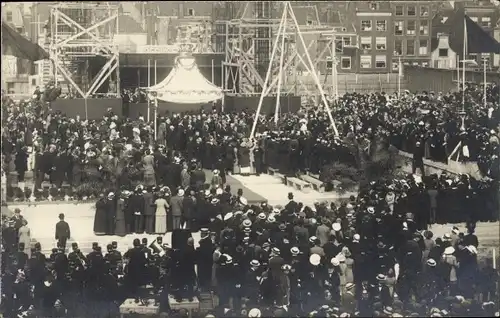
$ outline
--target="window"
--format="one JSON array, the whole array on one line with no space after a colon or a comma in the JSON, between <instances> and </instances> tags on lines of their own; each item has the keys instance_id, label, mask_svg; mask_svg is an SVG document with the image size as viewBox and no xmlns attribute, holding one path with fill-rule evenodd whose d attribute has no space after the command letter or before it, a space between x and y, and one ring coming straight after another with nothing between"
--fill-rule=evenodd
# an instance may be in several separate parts
<instances>
[{"instance_id":1,"label":"window","mask_svg":"<svg viewBox=\"0 0 500 318\"><path fill-rule=\"evenodd\" d=\"M448 57L448 49L439 49L439 57Z\"/></svg>"},{"instance_id":2,"label":"window","mask_svg":"<svg viewBox=\"0 0 500 318\"><path fill-rule=\"evenodd\" d=\"M395 21L394 24L394 34L397 35L403 35L404 27L404 21Z\"/></svg>"},{"instance_id":3,"label":"window","mask_svg":"<svg viewBox=\"0 0 500 318\"><path fill-rule=\"evenodd\" d=\"M479 24L483 27L491 27L491 18L489 17L482 17L481 20L481 24Z\"/></svg>"},{"instance_id":4,"label":"window","mask_svg":"<svg viewBox=\"0 0 500 318\"><path fill-rule=\"evenodd\" d=\"M372 68L372 56L370 55L361 55L360 58L360 67L366 69Z\"/></svg>"},{"instance_id":5,"label":"window","mask_svg":"<svg viewBox=\"0 0 500 318\"><path fill-rule=\"evenodd\" d=\"M36 78L32 78L31 81L31 85L34 86L36 85Z\"/></svg>"},{"instance_id":6,"label":"window","mask_svg":"<svg viewBox=\"0 0 500 318\"><path fill-rule=\"evenodd\" d=\"M376 30L379 32L385 32L387 29L387 21L385 20L377 20L376 23Z\"/></svg>"},{"instance_id":7,"label":"window","mask_svg":"<svg viewBox=\"0 0 500 318\"><path fill-rule=\"evenodd\" d=\"M407 8L407 15L410 16L416 16L416 7L412 5L409 5Z\"/></svg>"},{"instance_id":8,"label":"window","mask_svg":"<svg viewBox=\"0 0 500 318\"><path fill-rule=\"evenodd\" d=\"M395 72L396 71L399 69L399 61L393 61L392 64L392 68Z\"/></svg>"},{"instance_id":9,"label":"window","mask_svg":"<svg viewBox=\"0 0 500 318\"><path fill-rule=\"evenodd\" d=\"M402 40L395 40L394 43L394 55L397 56L398 56L403 54L403 49Z\"/></svg>"},{"instance_id":10,"label":"window","mask_svg":"<svg viewBox=\"0 0 500 318\"><path fill-rule=\"evenodd\" d=\"M423 39L419 40L419 55L427 55L428 53L428 40L421 40Z\"/></svg>"},{"instance_id":11,"label":"window","mask_svg":"<svg viewBox=\"0 0 500 318\"><path fill-rule=\"evenodd\" d=\"M372 29L372 21L370 20L362 20L361 23L361 30L364 31L371 31Z\"/></svg>"},{"instance_id":12,"label":"window","mask_svg":"<svg viewBox=\"0 0 500 318\"><path fill-rule=\"evenodd\" d=\"M488 56L484 56L481 58L480 65L483 69L485 64L487 69L488 68L490 67L490 57Z\"/></svg>"},{"instance_id":13,"label":"window","mask_svg":"<svg viewBox=\"0 0 500 318\"><path fill-rule=\"evenodd\" d=\"M371 50L372 46L372 38L370 37L361 37L361 49L364 50Z\"/></svg>"},{"instance_id":14,"label":"window","mask_svg":"<svg viewBox=\"0 0 500 318\"><path fill-rule=\"evenodd\" d=\"M422 5L421 7L420 5L420 16L423 17L428 17L429 15L429 7L427 6Z\"/></svg>"},{"instance_id":15,"label":"window","mask_svg":"<svg viewBox=\"0 0 500 318\"><path fill-rule=\"evenodd\" d=\"M192 8L188 8L188 16L194 16L195 14L195 10Z\"/></svg>"},{"instance_id":16,"label":"window","mask_svg":"<svg viewBox=\"0 0 500 318\"><path fill-rule=\"evenodd\" d=\"M395 8L395 15L398 16L403 16L403 6L401 5L396 5Z\"/></svg>"},{"instance_id":17,"label":"window","mask_svg":"<svg viewBox=\"0 0 500 318\"><path fill-rule=\"evenodd\" d=\"M326 62L326 64L327 70L331 70L333 66L333 62L330 60Z\"/></svg>"},{"instance_id":18,"label":"window","mask_svg":"<svg viewBox=\"0 0 500 318\"><path fill-rule=\"evenodd\" d=\"M351 69L351 57L342 57L341 60L341 69Z\"/></svg>"},{"instance_id":19,"label":"window","mask_svg":"<svg viewBox=\"0 0 500 318\"><path fill-rule=\"evenodd\" d=\"M414 20L408 20L407 23L407 35L416 35L416 21Z\"/></svg>"},{"instance_id":20,"label":"window","mask_svg":"<svg viewBox=\"0 0 500 318\"><path fill-rule=\"evenodd\" d=\"M307 25L311 26L309 25L313 25L313 21L309 19L306 21Z\"/></svg>"},{"instance_id":21,"label":"window","mask_svg":"<svg viewBox=\"0 0 500 318\"><path fill-rule=\"evenodd\" d=\"M371 2L370 5L370 9L373 10L378 10L379 8L379 4L375 2Z\"/></svg>"},{"instance_id":22,"label":"window","mask_svg":"<svg viewBox=\"0 0 500 318\"><path fill-rule=\"evenodd\" d=\"M478 21L478 17L470 17L470 18L472 21L477 23Z\"/></svg>"},{"instance_id":23,"label":"window","mask_svg":"<svg viewBox=\"0 0 500 318\"><path fill-rule=\"evenodd\" d=\"M13 13L11 11L7 11L6 14L6 21L8 22L12 22L13 18Z\"/></svg>"},{"instance_id":24,"label":"window","mask_svg":"<svg viewBox=\"0 0 500 318\"><path fill-rule=\"evenodd\" d=\"M421 35L428 35L429 33L429 27L428 20L420 20L419 33Z\"/></svg>"},{"instance_id":25,"label":"window","mask_svg":"<svg viewBox=\"0 0 500 318\"><path fill-rule=\"evenodd\" d=\"M336 53L343 53L343 41L340 39L339 39L335 41L335 49Z\"/></svg>"},{"instance_id":26,"label":"window","mask_svg":"<svg viewBox=\"0 0 500 318\"><path fill-rule=\"evenodd\" d=\"M413 40L407 40L406 51L406 55L415 55L415 41Z\"/></svg>"},{"instance_id":27,"label":"window","mask_svg":"<svg viewBox=\"0 0 500 318\"><path fill-rule=\"evenodd\" d=\"M344 48L345 46L349 46L353 45L351 43L351 37L343 37L342 39Z\"/></svg>"},{"instance_id":28,"label":"window","mask_svg":"<svg viewBox=\"0 0 500 318\"><path fill-rule=\"evenodd\" d=\"M385 55L377 55L375 58L375 67L378 68L386 68L387 66L387 56Z\"/></svg>"},{"instance_id":29,"label":"window","mask_svg":"<svg viewBox=\"0 0 500 318\"><path fill-rule=\"evenodd\" d=\"M386 37L376 37L376 50L386 50L387 48L387 41Z\"/></svg>"}]
</instances>

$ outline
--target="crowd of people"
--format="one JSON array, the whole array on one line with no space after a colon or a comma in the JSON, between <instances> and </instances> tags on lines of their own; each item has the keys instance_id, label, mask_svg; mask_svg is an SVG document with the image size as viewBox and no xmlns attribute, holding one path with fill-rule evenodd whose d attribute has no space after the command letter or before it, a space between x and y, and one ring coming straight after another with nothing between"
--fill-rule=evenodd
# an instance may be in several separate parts
<instances>
[{"instance_id":1,"label":"crowd of people","mask_svg":"<svg viewBox=\"0 0 500 318\"><path fill-rule=\"evenodd\" d=\"M4 231L16 233L2 238L8 257L2 259L4 310L31 315L48 310L54 315L77 316L75 301L79 296L116 301L126 296L137 296L142 285L153 283L156 292L190 299L200 291L214 291L220 301L215 316L272 316L305 315L322 316L453 316L467 315L492 316L498 308L497 273L490 263L480 270L477 257L478 241L474 234L474 222L497 220L498 202L499 153L498 130L500 117L498 85L489 87L486 105L482 101L481 89L469 85L466 90L466 114L463 124L459 111L462 94L408 93L397 100L386 94L348 94L339 99L333 111L340 136L335 136L325 111L318 109L283 115L277 128L270 117L262 114L255 140L247 140L253 119L253 112L166 114L159 117L156 137L152 123L124 118L110 112L100 121L83 120L52 112L38 93L30 102L13 103L2 96L2 163L8 186L13 170L22 182L26 171L33 171L34 189L15 194L19 189L8 187L7 197L30 200L57 199L63 200L97 198L95 234L163 233L186 227L194 231L201 230L202 238L196 250L192 238L181 249L162 245L162 235L153 246L135 239L133 248L122 256L113 242L106 247L107 254L95 243L91 254L83 255L75 244L67 257L63 245L47 259L38 244L32 250L18 241L19 224L26 223L9 217L2 220ZM320 204L308 207L294 201L291 195L287 206L248 205L242 193L233 197L225 186L227 173L263 173L270 165L289 175L305 170L317 173L326 165L339 161L361 165L372 156L375 145L392 146L413 154L414 168L421 167L423 158L446 162L459 143L460 160L476 161L486 180L477 180L467 175L456 177L446 175L372 181L361 188L358 195L340 205ZM434 238L429 224L468 221L467 229L454 228L443 237ZM207 181L203 169L214 170L214 177ZM51 189L42 188L48 176Z\"/></svg>"},{"instance_id":2,"label":"crowd of people","mask_svg":"<svg viewBox=\"0 0 500 318\"><path fill-rule=\"evenodd\" d=\"M192 237L174 247L164 243L161 235L152 244L145 239L133 239L133 248L122 255L113 241L104 248L93 242L91 254L83 255L76 243L72 243L70 253L66 255L65 245L54 249L49 257L44 256L39 242L27 254L25 242L4 242L25 222L17 210L12 218L3 222L4 244L6 258L2 258L4 309L6 313L22 312L25 316L50 315L57 317L78 317L91 312L92 302L105 300L117 304L130 297L136 298L138 303L145 299L140 286L151 284L156 300L151 300L164 312L168 312L167 295L189 301L201 293L212 292L217 296L219 306L207 313L195 312L195 316L239 317L300 316L334 317L361 316L391 317L416 316L456 316L473 315L488 317L498 314L498 273L489 259L483 268L478 257L479 240L474 233L475 222L468 222L465 229L454 227L441 237L435 237L419 213L419 204L407 195L408 189L419 180L411 176L399 180L374 182L340 205L319 203L313 207L304 206L289 193L285 206L272 206L265 204L249 205L244 196L232 196L215 183L206 194L192 201L194 208L202 207L205 218L196 224L183 217L174 227L200 231L201 237L197 248ZM124 190L106 199L117 206L123 203ZM158 189L158 200L169 196L168 188ZM117 218L113 227L102 229L108 234L119 226ZM186 318L188 313L182 310L171 314ZM134 229L134 233L142 233L143 229ZM95 313L96 318L104 313Z\"/></svg>"}]
</instances>

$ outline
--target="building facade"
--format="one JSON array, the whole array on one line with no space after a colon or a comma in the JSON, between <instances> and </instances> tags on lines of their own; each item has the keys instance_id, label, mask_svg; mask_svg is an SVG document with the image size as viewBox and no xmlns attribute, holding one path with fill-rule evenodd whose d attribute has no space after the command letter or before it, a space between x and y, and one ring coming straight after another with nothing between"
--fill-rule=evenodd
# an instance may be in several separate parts
<instances>
[{"instance_id":1,"label":"building facade","mask_svg":"<svg viewBox=\"0 0 500 318\"><path fill-rule=\"evenodd\" d=\"M360 41L359 59L360 73L368 73L391 72L398 70L399 60L404 64L419 65L424 67L429 66L432 19L431 12L437 5L430 1L420 1L416 2L404 1L378 2L366 2L357 7L356 18L356 26Z\"/></svg>"},{"instance_id":2,"label":"building facade","mask_svg":"<svg viewBox=\"0 0 500 318\"><path fill-rule=\"evenodd\" d=\"M487 33L494 38L495 34L494 32L498 21L500 20L500 12L499 8L489 1L480 0L478 1L461 3L465 10L465 14L470 17L471 20L475 22ZM468 59L474 60L482 67L485 62L487 69L492 69L494 66L494 53L489 53L475 54L469 53Z\"/></svg>"},{"instance_id":3,"label":"building facade","mask_svg":"<svg viewBox=\"0 0 500 318\"><path fill-rule=\"evenodd\" d=\"M28 61L17 58L13 56L2 55L2 87L6 92L14 97L30 94L29 89L29 76L32 71L32 63ZM27 3L2 3L2 21L4 21L20 34L29 39L34 40L31 38L35 35L31 27L32 23L31 5Z\"/></svg>"}]
</instances>

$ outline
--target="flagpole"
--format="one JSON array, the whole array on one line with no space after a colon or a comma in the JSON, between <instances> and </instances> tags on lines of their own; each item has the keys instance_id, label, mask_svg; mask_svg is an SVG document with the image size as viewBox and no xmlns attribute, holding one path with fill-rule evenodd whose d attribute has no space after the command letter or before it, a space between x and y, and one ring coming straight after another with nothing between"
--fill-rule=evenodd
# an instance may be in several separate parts
<instances>
[{"instance_id":1,"label":"flagpole","mask_svg":"<svg viewBox=\"0 0 500 318\"><path fill-rule=\"evenodd\" d=\"M151 63L151 59L148 58L148 68L147 72L148 76L147 83L148 89L151 85L150 86L151 79L150 73ZM149 124L150 120L150 99L148 95L147 104L147 121Z\"/></svg>"},{"instance_id":2,"label":"flagpole","mask_svg":"<svg viewBox=\"0 0 500 318\"><path fill-rule=\"evenodd\" d=\"M215 77L214 70L214 59L212 59L211 62L211 76L212 84L214 84L214 75Z\"/></svg>"},{"instance_id":3,"label":"flagpole","mask_svg":"<svg viewBox=\"0 0 500 318\"><path fill-rule=\"evenodd\" d=\"M462 121L461 130L465 130L465 77L465 62L467 54L467 34L466 17L464 16L464 26L463 33L464 31L463 40L464 40L463 47L462 71L463 76L462 81L462 104L461 117Z\"/></svg>"},{"instance_id":4,"label":"flagpole","mask_svg":"<svg viewBox=\"0 0 500 318\"><path fill-rule=\"evenodd\" d=\"M483 58L483 80L484 84L483 91L483 96L484 106L486 110L487 100L487 87L486 89L487 82L486 65L486 59Z\"/></svg>"},{"instance_id":5,"label":"flagpole","mask_svg":"<svg viewBox=\"0 0 500 318\"><path fill-rule=\"evenodd\" d=\"M464 34L463 41L464 39L463 48L462 67L462 111L464 111L465 105L465 73L465 63L467 52L467 33L466 20L464 16Z\"/></svg>"},{"instance_id":6,"label":"flagpole","mask_svg":"<svg viewBox=\"0 0 500 318\"><path fill-rule=\"evenodd\" d=\"M401 98L401 78L403 73L402 72L402 68L401 57L399 54L398 61L398 96L400 100Z\"/></svg>"},{"instance_id":7,"label":"flagpole","mask_svg":"<svg viewBox=\"0 0 500 318\"><path fill-rule=\"evenodd\" d=\"M155 96L154 109L154 138L156 141L157 137L157 115L158 107L157 96ZM157 84L157 61L155 58L154 63L154 80L156 86Z\"/></svg>"}]
</instances>

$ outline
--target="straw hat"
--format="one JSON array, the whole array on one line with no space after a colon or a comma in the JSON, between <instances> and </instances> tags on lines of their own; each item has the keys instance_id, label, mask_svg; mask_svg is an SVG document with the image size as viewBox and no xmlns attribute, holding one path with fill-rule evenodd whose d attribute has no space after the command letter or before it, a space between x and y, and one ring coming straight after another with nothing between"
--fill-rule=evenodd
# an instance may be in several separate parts
<instances>
[{"instance_id":1,"label":"straw hat","mask_svg":"<svg viewBox=\"0 0 500 318\"><path fill-rule=\"evenodd\" d=\"M336 258L335 257L331 259L331 264L334 266L338 266L340 265L340 261Z\"/></svg>"},{"instance_id":2,"label":"straw hat","mask_svg":"<svg viewBox=\"0 0 500 318\"><path fill-rule=\"evenodd\" d=\"M447 255L451 255L455 252L455 248L451 246L447 247L446 247L444 251L444 254Z\"/></svg>"},{"instance_id":3,"label":"straw hat","mask_svg":"<svg viewBox=\"0 0 500 318\"><path fill-rule=\"evenodd\" d=\"M321 260L321 256L317 254L312 254L309 259L310 263L314 266L318 266L319 265Z\"/></svg>"}]
</instances>

